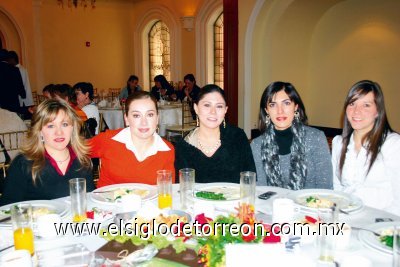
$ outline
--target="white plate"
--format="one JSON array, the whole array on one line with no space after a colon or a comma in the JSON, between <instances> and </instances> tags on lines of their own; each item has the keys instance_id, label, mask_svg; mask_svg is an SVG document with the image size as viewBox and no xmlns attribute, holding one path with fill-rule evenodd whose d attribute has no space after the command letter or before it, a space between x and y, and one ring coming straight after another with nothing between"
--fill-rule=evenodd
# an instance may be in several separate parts
<instances>
[{"instance_id":1,"label":"white plate","mask_svg":"<svg viewBox=\"0 0 400 267\"><path fill-rule=\"evenodd\" d=\"M349 212L355 212L361 210L363 207L363 203L361 199L357 197L343 192L330 190L326 189L306 189L294 191L288 194L288 198L292 198L294 202L300 206L302 210L309 211L314 211L318 209L306 206L306 199L311 196L312 196L329 200L335 203L339 203L342 211Z\"/></svg>"},{"instance_id":2,"label":"white plate","mask_svg":"<svg viewBox=\"0 0 400 267\"><path fill-rule=\"evenodd\" d=\"M118 201L114 201L114 191L116 191L120 189L126 189L133 190L137 189L142 190L148 190L148 194L146 196L142 197L142 201L145 201L153 199L157 197L157 187L152 185L135 183L126 183L122 184L115 184L107 186L102 187L95 190L90 194L91 199L95 202L101 203L104 204L112 204L119 203ZM100 193L103 192L105 193Z\"/></svg>"},{"instance_id":3,"label":"white plate","mask_svg":"<svg viewBox=\"0 0 400 267\"><path fill-rule=\"evenodd\" d=\"M31 204L33 208L33 209L38 208L46 208L51 212L49 213L54 213L60 215L60 217L63 217L68 213L69 209L68 205L64 202L59 200L30 200L32 201L27 201L14 203L10 204L0 207L0 214L4 214L3 210L4 211L9 211L12 205L13 206L19 204ZM11 221L7 221L3 223L0 223L0 226L5 227L11 227Z\"/></svg>"},{"instance_id":4,"label":"white plate","mask_svg":"<svg viewBox=\"0 0 400 267\"><path fill-rule=\"evenodd\" d=\"M206 201L214 201L218 202L231 201L236 201L240 199L240 186L239 184L231 183L213 183L211 184L196 184L194 194L194 198ZM199 197L196 197L196 193L202 191L204 191L218 193L222 193L226 199L227 200L217 200L207 199Z\"/></svg>"},{"instance_id":5,"label":"white plate","mask_svg":"<svg viewBox=\"0 0 400 267\"><path fill-rule=\"evenodd\" d=\"M383 243L380 241L379 237L368 231L363 230L359 230L358 236L360 241L366 246L384 253L391 254L393 253L391 248L387 246ZM394 229L394 226L399 225L400 225L400 222L396 221L398 222L382 222L373 224L363 227L364 228L371 230L377 233L380 233L385 230L390 229Z\"/></svg>"}]
</instances>

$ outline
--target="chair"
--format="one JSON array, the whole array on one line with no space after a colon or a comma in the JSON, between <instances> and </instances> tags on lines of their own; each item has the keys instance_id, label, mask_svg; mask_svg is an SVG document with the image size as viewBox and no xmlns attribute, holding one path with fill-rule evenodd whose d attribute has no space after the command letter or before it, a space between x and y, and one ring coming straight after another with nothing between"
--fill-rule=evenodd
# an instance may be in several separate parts
<instances>
[{"instance_id":1,"label":"chair","mask_svg":"<svg viewBox=\"0 0 400 267\"><path fill-rule=\"evenodd\" d=\"M121 89L122 88L109 88L109 93L108 95L112 97L113 100L114 98L119 96Z\"/></svg>"},{"instance_id":2,"label":"chair","mask_svg":"<svg viewBox=\"0 0 400 267\"><path fill-rule=\"evenodd\" d=\"M37 106L39 103L37 92L32 92L32 97L34 105Z\"/></svg>"},{"instance_id":3,"label":"chair","mask_svg":"<svg viewBox=\"0 0 400 267\"><path fill-rule=\"evenodd\" d=\"M22 144L22 142L26 135L27 131L17 131L13 132L10 132L0 133L0 140L4 147L4 151L5 151L4 155L7 153L11 159L7 160L6 158L5 162L0 163L0 167L3 171L4 177L6 176L6 170L9 166L10 164L10 160L11 160L19 153L19 149Z\"/></svg>"},{"instance_id":4,"label":"chair","mask_svg":"<svg viewBox=\"0 0 400 267\"><path fill-rule=\"evenodd\" d=\"M171 140L171 135L169 134L174 133L180 135L183 139L186 135L187 134L196 127L196 122L193 118L191 111L190 103L187 101L183 101L181 105L182 105L182 118L181 125L177 125L167 126L166 131L167 138L170 142Z\"/></svg>"}]
</instances>

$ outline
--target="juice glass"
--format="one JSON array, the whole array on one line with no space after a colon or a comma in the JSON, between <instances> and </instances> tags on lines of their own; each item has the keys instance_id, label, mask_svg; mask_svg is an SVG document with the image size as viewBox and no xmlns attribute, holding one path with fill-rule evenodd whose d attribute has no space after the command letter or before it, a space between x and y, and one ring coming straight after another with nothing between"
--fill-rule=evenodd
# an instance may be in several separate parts
<instances>
[{"instance_id":1,"label":"juice glass","mask_svg":"<svg viewBox=\"0 0 400 267\"><path fill-rule=\"evenodd\" d=\"M32 206L29 204L19 204L11 206L11 214L14 234L14 245L16 250L25 249L23 250L28 250L31 255L35 254L34 253L34 237L32 229Z\"/></svg>"},{"instance_id":2,"label":"juice glass","mask_svg":"<svg viewBox=\"0 0 400 267\"><path fill-rule=\"evenodd\" d=\"M244 222L254 219L255 213L255 209L254 204L255 206L256 183L256 173L249 171L245 171L240 173L240 203L239 216L241 221Z\"/></svg>"},{"instance_id":3,"label":"juice glass","mask_svg":"<svg viewBox=\"0 0 400 267\"><path fill-rule=\"evenodd\" d=\"M71 204L71 209L72 221L76 223L83 222L87 220L86 213L87 206L86 197L86 179L82 178L74 178L70 180L69 181L70 192Z\"/></svg>"},{"instance_id":4,"label":"juice glass","mask_svg":"<svg viewBox=\"0 0 400 267\"><path fill-rule=\"evenodd\" d=\"M168 170L158 170L157 173L157 177L158 197L158 207L161 209L168 208L172 208L172 171Z\"/></svg>"}]
</instances>

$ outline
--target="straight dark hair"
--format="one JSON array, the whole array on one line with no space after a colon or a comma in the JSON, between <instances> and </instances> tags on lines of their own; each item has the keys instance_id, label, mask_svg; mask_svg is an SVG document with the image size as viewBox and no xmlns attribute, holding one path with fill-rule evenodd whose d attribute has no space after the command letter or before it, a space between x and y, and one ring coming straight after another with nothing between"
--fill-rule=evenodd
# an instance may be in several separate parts
<instances>
[{"instance_id":1,"label":"straight dark hair","mask_svg":"<svg viewBox=\"0 0 400 267\"><path fill-rule=\"evenodd\" d=\"M342 146L339 167L340 174L341 176L346 157L347 149L351 136L354 131L346 115L346 110L348 106L369 93L372 92L374 96L374 100L378 114L375 120L373 128L366 135L362 137L362 145L366 144L367 156L370 156L370 161L367 174L368 174L376 159L379 153L388 133L393 132L387 118L383 93L378 83L367 80L362 80L353 85L349 91L345 101L343 110L344 116L342 139Z\"/></svg>"},{"instance_id":2,"label":"straight dark hair","mask_svg":"<svg viewBox=\"0 0 400 267\"><path fill-rule=\"evenodd\" d=\"M132 82L136 80L139 81L138 77L136 75L132 75L128 78L127 83L126 87L127 85L128 97L132 92L132 88L131 90L129 82ZM136 88L134 88L135 93L136 92Z\"/></svg>"},{"instance_id":3,"label":"straight dark hair","mask_svg":"<svg viewBox=\"0 0 400 267\"><path fill-rule=\"evenodd\" d=\"M125 109L124 111L126 116L128 116L129 111L129 107L132 102L136 100L145 99L150 99L154 103L156 110L156 111L158 115L158 110L157 101L155 97L149 92L145 91L138 91L129 95L125 103Z\"/></svg>"},{"instance_id":4,"label":"straight dark hair","mask_svg":"<svg viewBox=\"0 0 400 267\"><path fill-rule=\"evenodd\" d=\"M267 86L263 93L261 97L260 103L259 120L259 129L261 133L264 133L266 129L266 119L267 113L265 109L272 100L273 96L277 93L282 90L286 93L291 101L298 105L297 111L299 112L299 118L302 123L306 125L308 124L308 119L303 102L299 94L295 88L291 83L278 81L277 82L273 82Z\"/></svg>"},{"instance_id":5,"label":"straight dark hair","mask_svg":"<svg viewBox=\"0 0 400 267\"><path fill-rule=\"evenodd\" d=\"M208 94L211 93L216 92L220 94L224 100L224 101L226 105L226 100L224 92L225 91L218 86L219 85L212 84L208 84L201 88L200 92L196 100L195 101L196 105L198 105L199 101L203 98Z\"/></svg>"}]
</instances>

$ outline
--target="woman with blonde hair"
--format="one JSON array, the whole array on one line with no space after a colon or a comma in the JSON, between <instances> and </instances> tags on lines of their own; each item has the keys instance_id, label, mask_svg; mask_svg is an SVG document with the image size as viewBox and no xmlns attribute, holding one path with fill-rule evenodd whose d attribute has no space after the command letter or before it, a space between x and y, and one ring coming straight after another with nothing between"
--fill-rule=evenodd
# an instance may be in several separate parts
<instances>
[{"instance_id":1,"label":"woman with blonde hair","mask_svg":"<svg viewBox=\"0 0 400 267\"><path fill-rule=\"evenodd\" d=\"M80 135L81 121L71 106L66 101L53 99L42 102L38 107L32 118L32 123L23 146L20 153L12 162L5 180L4 192L0 201L2 205L26 200L45 199L52 199L62 197L69 195L69 180L73 178L86 178L87 182L87 191L92 191L94 187L92 176L90 159L87 155L88 149L83 138Z\"/></svg>"}]
</instances>

